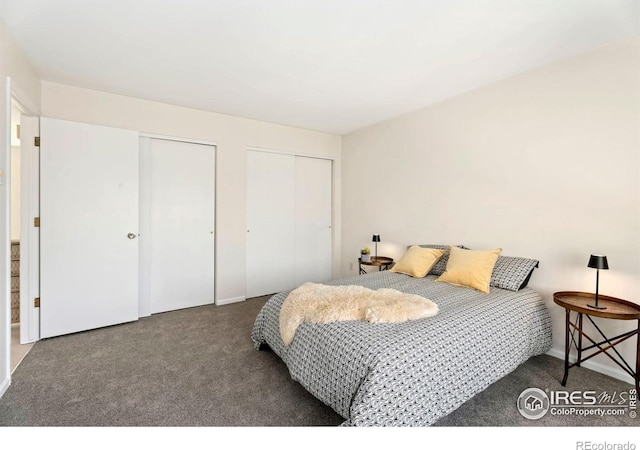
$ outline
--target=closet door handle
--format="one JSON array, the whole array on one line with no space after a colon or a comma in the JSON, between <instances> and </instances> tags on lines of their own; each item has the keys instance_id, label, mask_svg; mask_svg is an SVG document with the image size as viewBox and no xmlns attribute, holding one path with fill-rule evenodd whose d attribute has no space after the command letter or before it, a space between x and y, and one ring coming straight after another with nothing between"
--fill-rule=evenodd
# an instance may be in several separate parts
<instances>
[{"instance_id":1,"label":"closet door handle","mask_svg":"<svg viewBox=\"0 0 640 450\"><path fill-rule=\"evenodd\" d=\"M132 233L131 232L127 234L127 237L130 239L134 239L138 236L136 235L138 234Z\"/></svg>"}]
</instances>

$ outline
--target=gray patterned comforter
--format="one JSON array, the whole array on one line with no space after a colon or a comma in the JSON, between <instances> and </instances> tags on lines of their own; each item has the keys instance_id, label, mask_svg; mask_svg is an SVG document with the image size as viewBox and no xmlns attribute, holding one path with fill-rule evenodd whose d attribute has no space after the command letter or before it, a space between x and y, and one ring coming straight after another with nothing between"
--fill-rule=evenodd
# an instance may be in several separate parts
<instances>
[{"instance_id":1,"label":"gray patterned comforter","mask_svg":"<svg viewBox=\"0 0 640 450\"><path fill-rule=\"evenodd\" d=\"M457 408L466 401L515 369L529 358L547 352L551 346L551 322L549 313L540 295L529 287L516 292L493 287L490 294L435 281L433 275L418 279L401 274L384 271L327 282L332 285L358 284L373 289L386 287L424 296L439 304L440 313L434 317L396 324L373 324L362 321L348 321L325 324L303 324L297 329L292 345L285 347L279 335L279 310L289 292L276 294L266 303L256 318L251 337L256 347L266 343L284 361L292 377L316 397L331 407L346 420L342 425L361 426L428 426Z\"/></svg>"}]
</instances>

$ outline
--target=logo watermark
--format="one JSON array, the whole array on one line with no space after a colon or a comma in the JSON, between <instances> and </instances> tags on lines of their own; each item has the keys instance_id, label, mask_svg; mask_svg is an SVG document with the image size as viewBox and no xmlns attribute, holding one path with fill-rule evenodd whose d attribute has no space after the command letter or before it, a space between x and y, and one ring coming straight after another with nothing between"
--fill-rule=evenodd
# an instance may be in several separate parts
<instances>
[{"instance_id":1,"label":"logo watermark","mask_svg":"<svg viewBox=\"0 0 640 450\"><path fill-rule=\"evenodd\" d=\"M536 388L528 388L521 393L517 401L517 408L522 416L531 420L537 420L548 414L559 416L567 416L571 415L582 416L627 416L632 419L637 417L638 394L635 388L627 391L600 392L590 391L543 390Z\"/></svg>"},{"instance_id":2,"label":"logo watermark","mask_svg":"<svg viewBox=\"0 0 640 450\"><path fill-rule=\"evenodd\" d=\"M518 398L517 404L519 412L526 418L531 420L535 420L540 418L547 414L550 406L550 400L546 393L540 389L536 388L528 388L522 392Z\"/></svg>"},{"instance_id":3,"label":"logo watermark","mask_svg":"<svg viewBox=\"0 0 640 450\"><path fill-rule=\"evenodd\" d=\"M602 442L580 441L576 441L576 450L636 450L636 445L630 441L623 443Z\"/></svg>"}]
</instances>

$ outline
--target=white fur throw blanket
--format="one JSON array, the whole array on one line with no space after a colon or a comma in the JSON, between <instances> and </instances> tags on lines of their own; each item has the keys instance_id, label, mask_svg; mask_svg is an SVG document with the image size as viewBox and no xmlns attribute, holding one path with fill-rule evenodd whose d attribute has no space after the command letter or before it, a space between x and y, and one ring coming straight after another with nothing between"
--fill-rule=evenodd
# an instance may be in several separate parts
<instances>
[{"instance_id":1,"label":"white fur throw blanket","mask_svg":"<svg viewBox=\"0 0 640 450\"><path fill-rule=\"evenodd\" d=\"M279 319L279 325L281 337L285 345L289 346L293 339L298 326L303 322L322 323L351 320L362 320L374 323L396 323L434 316L438 313L438 307L433 301L417 295L403 293L393 289L385 289L372 290L358 285L336 286L330 286L312 283L306 283L289 293L281 308Z\"/></svg>"}]
</instances>

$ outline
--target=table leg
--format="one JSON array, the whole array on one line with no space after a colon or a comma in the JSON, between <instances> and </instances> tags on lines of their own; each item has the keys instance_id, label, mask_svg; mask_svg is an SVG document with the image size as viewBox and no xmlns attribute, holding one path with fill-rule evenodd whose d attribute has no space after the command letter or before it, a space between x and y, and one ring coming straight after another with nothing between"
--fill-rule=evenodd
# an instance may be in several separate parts
<instances>
[{"instance_id":1,"label":"table leg","mask_svg":"<svg viewBox=\"0 0 640 450\"><path fill-rule=\"evenodd\" d=\"M578 313L578 328L579 336L578 334L577 357L577 362L576 364L579 368L582 358L582 341L583 313Z\"/></svg>"},{"instance_id":2,"label":"table leg","mask_svg":"<svg viewBox=\"0 0 640 450\"><path fill-rule=\"evenodd\" d=\"M566 308L566 318L565 341L565 364L564 377L560 385L565 386L567 381L569 366L569 360L570 338L569 332L570 330L570 310Z\"/></svg>"}]
</instances>

